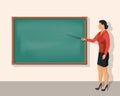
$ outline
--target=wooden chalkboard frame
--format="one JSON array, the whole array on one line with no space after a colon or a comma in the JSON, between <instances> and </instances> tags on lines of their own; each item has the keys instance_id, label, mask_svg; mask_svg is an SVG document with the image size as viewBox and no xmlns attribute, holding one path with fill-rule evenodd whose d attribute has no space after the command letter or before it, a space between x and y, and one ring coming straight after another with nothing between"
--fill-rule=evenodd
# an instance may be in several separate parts
<instances>
[{"instance_id":1,"label":"wooden chalkboard frame","mask_svg":"<svg viewBox=\"0 0 120 96\"><path fill-rule=\"evenodd\" d=\"M17 64L24 65L86 65L87 63L87 42L84 43L85 48L84 51L85 49L84 55L85 61L83 62L15 62L14 57L14 20L18 18L32 18L30 19L35 18L83 18L85 20L85 24L84 29L85 30L84 35L86 39L87 36L87 16L80 17L78 16L73 16L75 17L69 16L70 17L66 16L62 17L64 16L61 16L57 17L59 16L51 16L53 17L49 16L45 16L35 17L29 17L31 16L28 17L24 16L26 17L22 16L12 16L12 64L16 64L19 65Z\"/></svg>"}]
</instances>

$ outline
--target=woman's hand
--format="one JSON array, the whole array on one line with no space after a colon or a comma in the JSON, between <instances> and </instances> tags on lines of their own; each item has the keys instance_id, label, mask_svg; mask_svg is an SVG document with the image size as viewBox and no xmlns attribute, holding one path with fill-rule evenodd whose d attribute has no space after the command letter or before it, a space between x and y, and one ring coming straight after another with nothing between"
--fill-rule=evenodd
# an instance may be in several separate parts
<instances>
[{"instance_id":1,"label":"woman's hand","mask_svg":"<svg viewBox=\"0 0 120 96\"><path fill-rule=\"evenodd\" d=\"M105 53L102 57L102 59L103 61L106 57Z\"/></svg>"},{"instance_id":2,"label":"woman's hand","mask_svg":"<svg viewBox=\"0 0 120 96\"><path fill-rule=\"evenodd\" d=\"M83 41L87 40L85 38L81 38L82 42Z\"/></svg>"}]
</instances>

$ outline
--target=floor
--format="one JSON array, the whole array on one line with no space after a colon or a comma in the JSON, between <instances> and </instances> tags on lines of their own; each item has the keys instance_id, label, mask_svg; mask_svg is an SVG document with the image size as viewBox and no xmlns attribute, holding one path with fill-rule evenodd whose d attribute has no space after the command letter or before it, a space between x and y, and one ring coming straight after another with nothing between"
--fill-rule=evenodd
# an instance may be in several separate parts
<instances>
[{"instance_id":1,"label":"floor","mask_svg":"<svg viewBox=\"0 0 120 96\"><path fill-rule=\"evenodd\" d=\"M100 91L95 90L94 88L96 87L97 83L98 82L87 82L71 81L41 81L37 82L33 81L34 82L27 81L29 82L21 81L19 82L15 81L17 82L11 81L13 82L7 82L1 81L0 84L0 96L120 96L120 82L110 82L109 87L109 89L104 92L99 90Z\"/></svg>"}]
</instances>

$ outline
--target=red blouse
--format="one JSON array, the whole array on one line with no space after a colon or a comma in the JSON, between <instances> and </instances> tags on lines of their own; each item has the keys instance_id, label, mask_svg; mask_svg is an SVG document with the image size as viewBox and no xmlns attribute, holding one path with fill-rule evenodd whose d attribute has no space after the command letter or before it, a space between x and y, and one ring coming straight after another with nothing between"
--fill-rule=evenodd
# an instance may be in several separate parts
<instances>
[{"instance_id":1,"label":"red blouse","mask_svg":"<svg viewBox=\"0 0 120 96\"><path fill-rule=\"evenodd\" d=\"M98 41L99 47L99 52L106 54L107 54L108 51L110 46L110 40L109 35L106 29L105 32L104 30L102 34L100 34L100 32L92 39L90 39L86 38L86 41L91 42L93 42Z\"/></svg>"}]
</instances>

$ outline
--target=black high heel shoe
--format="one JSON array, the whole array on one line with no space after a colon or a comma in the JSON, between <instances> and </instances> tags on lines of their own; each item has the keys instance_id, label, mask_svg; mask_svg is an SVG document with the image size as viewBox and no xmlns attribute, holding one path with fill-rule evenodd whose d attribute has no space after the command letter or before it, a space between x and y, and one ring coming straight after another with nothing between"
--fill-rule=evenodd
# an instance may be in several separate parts
<instances>
[{"instance_id":1,"label":"black high heel shoe","mask_svg":"<svg viewBox=\"0 0 120 96\"><path fill-rule=\"evenodd\" d=\"M98 87L94 89L99 90L100 88L101 86L102 88L102 83L100 83Z\"/></svg>"},{"instance_id":2,"label":"black high heel shoe","mask_svg":"<svg viewBox=\"0 0 120 96\"><path fill-rule=\"evenodd\" d=\"M108 91L108 83L103 90L102 88L101 91L105 91L107 89Z\"/></svg>"}]
</instances>

